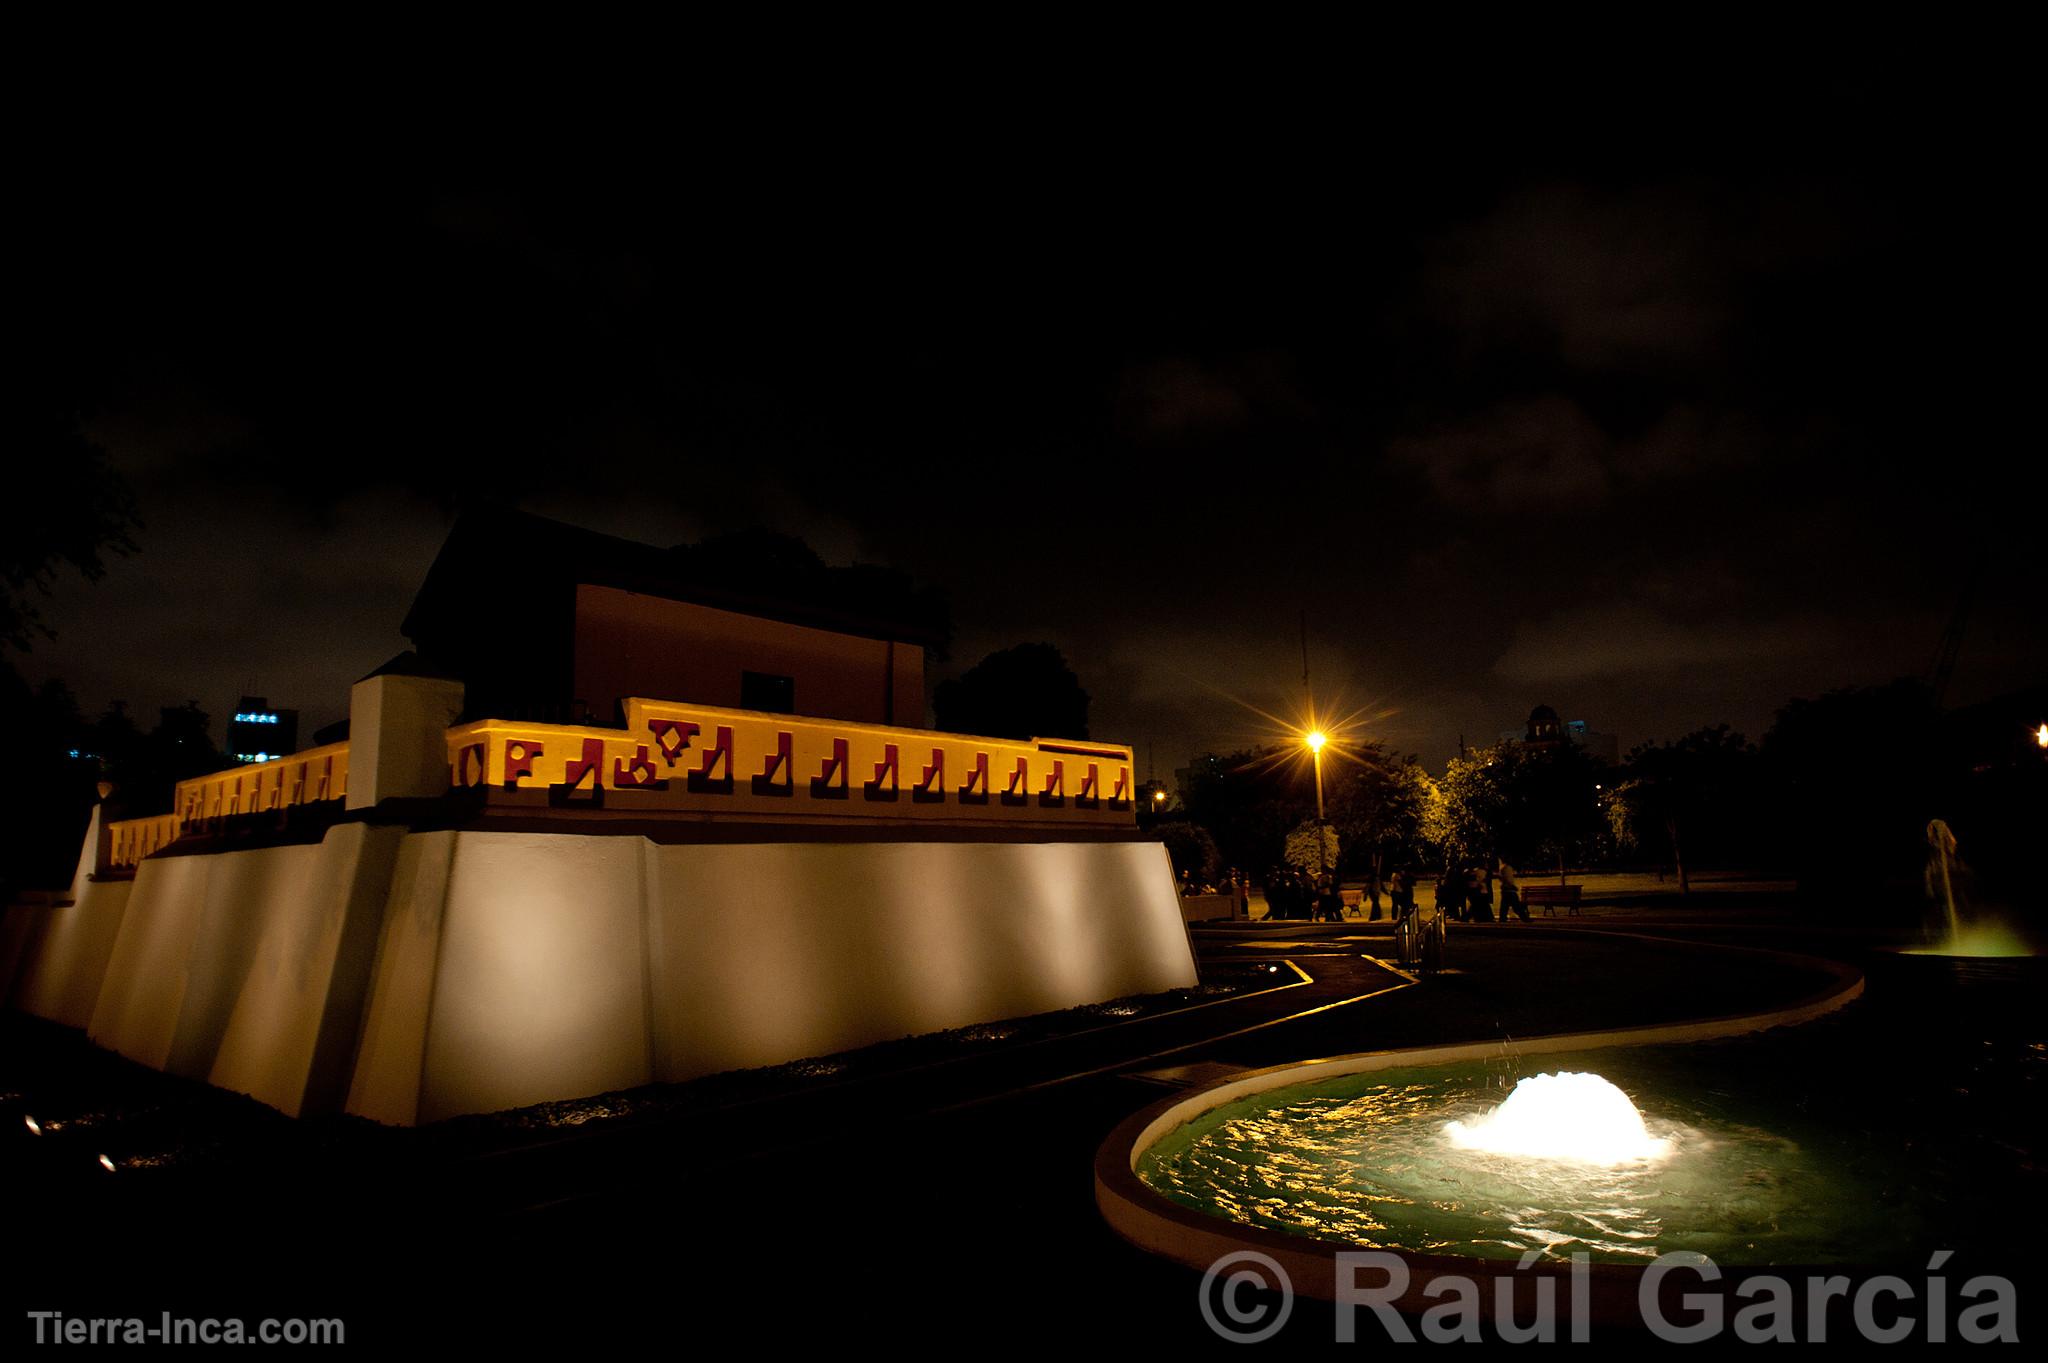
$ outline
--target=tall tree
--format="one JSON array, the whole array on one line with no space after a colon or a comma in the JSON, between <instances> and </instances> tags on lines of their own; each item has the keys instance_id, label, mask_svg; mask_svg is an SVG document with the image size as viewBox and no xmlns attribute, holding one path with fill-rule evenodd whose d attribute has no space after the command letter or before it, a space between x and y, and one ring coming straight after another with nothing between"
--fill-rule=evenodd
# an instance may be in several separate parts
<instances>
[{"instance_id":1,"label":"tall tree","mask_svg":"<svg viewBox=\"0 0 2048 1363\"><path fill-rule=\"evenodd\" d=\"M1926 822L1946 813L1950 793L1939 758L1937 717L1927 685L1904 678L1884 686L1840 689L1814 699L1796 699L1781 709L1761 746L1761 762L1771 797L1766 819L1784 841L1791 866L1809 889L1893 881L1907 884L1918 877L1924 855Z\"/></svg>"},{"instance_id":2,"label":"tall tree","mask_svg":"<svg viewBox=\"0 0 2048 1363\"><path fill-rule=\"evenodd\" d=\"M1178 795L1188 818L1210 831L1227 863L1258 877L1282 862L1287 833L1303 819L1314 816L1313 782L1299 760L1300 748L1270 746L1222 755L1204 754L1191 760Z\"/></svg>"},{"instance_id":3,"label":"tall tree","mask_svg":"<svg viewBox=\"0 0 2048 1363\"><path fill-rule=\"evenodd\" d=\"M0 539L0 667L8 650L27 651L36 639L54 635L39 606L63 569L72 570L95 582L104 574L108 554L125 555L134 551L133 533L138 529L132 497L98 445L87 436L76 412L47 408L32 412L8 432L9 500L13 508Z\"/></svg>"},{"instance_id":4,"label":"tall tree","mask_svg":"<svg viewBox=\"0 0 2048 1363\"><path fill-rule=\"evenodd\" d=\"M0 531L0 750L9 754L10 768L0 799L0 902L14 889L59 883L73 867L100 773L74 698L60 682L32 688L15 669L14 656L55 633L40 607L63 572L74 571L91 581L103 576L108 555L131 553L137 524L131 496L99 447L90 440L75 409L47 404L10 418L4 434L9 480L8 514Z\"/></svg>"},{"instance_id":5,"label":"tall tree","mask_svg":"<svg viewBox=\"0 0 2048 1363\"><path fill-rule=\"evenodd\" d=\"M955 680L942 683L933 695L938 730L1014 739L1088 737L1089 696L1059 650L1049 643L1025 643L991 654Z\"/></svg>"},{"instance_id":6,"label":"tall tree","mask_svg":"<svg viewBox=\"0 0 2048 1363\"><path fill-rule=\"evenodd\" d=\"M1424 847L1423 829L1434 785L1413 756L1392 758L1379 743L1347 744L1330 785L1327 813L1338 831L1350 866L1367 874L1377 895L1389 864L1419 860Z\"/></svg>"},{"instance_id":7,"label":"tall tree","mask_svg":"<svg viewBox=\"0 0 2048 1363\"><path fill-rule=\"evenodd\" d=\"M81 837L89 819L100 771L75 700L66 685L53 681L31 688L10 668L0 664L0 750L8 754L7 780L0 782L0 903L22 888L52 888L67 881L78 857Z\"/></svg>"},{"instance_id":8,"label":"tall tree","mask_svg":"<svg viewBox=\"0 0 2048 1363\"><path fill-rule=\"evenodd\" d=\"M1619 785L1611 792L1606 806L1610 824L1618 843L1640 846L1660 834L1671 856L1681 896L1689 894L1688 850L1726 849L1727 835L1747 792L1754 749L1724 724L1698 730L1668 744L1641 744L1628 754Z\"/></svg>"},{"instance_id":9,"label":"tall tree","mask_svg":"<svg viewBox=\"0 0 2048 1363\"><path fill-rule=\"evenodd\" d=\"M1157 825L1154 831L1166 848L1177 876L1184 875L1196 882L1207 884L1217 880L1222 869L1221 858L1215 843L1205 829L1185 821L1171 821Z\"/></svg>"},{"instance_id":10,"label":"tall tree","mask_svg":"<svg viewBox=\"0 0 2048 1363\"><path fill-rule=\"evenodd\" d=\"M1604 768L1581 748L1571 742L1542 747L1516 742L1505 742L1452 760L1438 788L1443 799L1431 810L1424 829L1452 861L1484 861L1501 858L1524 867L1554 862L1562 881L1570 861L1585 859L1606 831L1598 799Z\"/></svg>"},{"instance_id":11,"label":"tall tree","mask_svg":"<svg viewBox=\"0 0 2048 1363\"><path fill-rule=\"evenodd\" d=\"M1298 871L1313 877L1319 877L1337 867L1340 862L1342 847L1337 829L1327 821L1320 823L1310 818L1290 830L1285 839L1283 854L1286 864Z\"/></svg>"}]
</instances>

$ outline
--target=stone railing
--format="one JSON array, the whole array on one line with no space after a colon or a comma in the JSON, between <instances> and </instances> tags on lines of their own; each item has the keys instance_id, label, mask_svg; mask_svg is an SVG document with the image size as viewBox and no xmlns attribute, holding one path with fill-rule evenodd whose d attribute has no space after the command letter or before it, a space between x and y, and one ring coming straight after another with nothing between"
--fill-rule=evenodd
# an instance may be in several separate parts
<instances>
[{"instance_id":1,"label":"stone railing","mask_svg":"<svg viewBox=\"0 0 2048 1363\"><path fill-rule=\"evenodd\" d=\"M231 817L345 798L347 784L348 743L329 745L180 782L176 788L175 809L169 814L117 821L108 824L108 864L113 870L132 869L144 858L176 840L188 830Z\"/></svg>"}]
</instances>

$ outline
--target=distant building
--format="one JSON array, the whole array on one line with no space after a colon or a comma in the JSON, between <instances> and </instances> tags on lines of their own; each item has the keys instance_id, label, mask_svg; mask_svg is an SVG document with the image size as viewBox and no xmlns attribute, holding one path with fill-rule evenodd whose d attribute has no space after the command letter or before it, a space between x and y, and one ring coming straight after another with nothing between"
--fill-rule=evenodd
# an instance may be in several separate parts
<instances>
[{"instance_id":1,"label":"distant building","mask_svg":"<svg viewBox=\"0 0 2048 1363\"><path fill-rule=\"evenodd\" d=\"M238 701L226 729L225 748L227 755L242 763L262 762L297 751L298 711L272 708L265 697L242 696Z\"/></svg>"},{"instance_id":2,"label":"distant building","mask_svg":"<svg viewBox=\"0 0 2048 1363\"><path fill-rule=\"evenodd\" d=\"M1562 720L1557 711L1546 705L1538 705L1533 709L1523 730L1501 731L1500 741L1524 743L1541 749L1570 741L1598 760L1611 765L1618 763L1620 756L1618 737L1612 734L1594 731L1585 720Z\"/></svg>"}]
</instances>

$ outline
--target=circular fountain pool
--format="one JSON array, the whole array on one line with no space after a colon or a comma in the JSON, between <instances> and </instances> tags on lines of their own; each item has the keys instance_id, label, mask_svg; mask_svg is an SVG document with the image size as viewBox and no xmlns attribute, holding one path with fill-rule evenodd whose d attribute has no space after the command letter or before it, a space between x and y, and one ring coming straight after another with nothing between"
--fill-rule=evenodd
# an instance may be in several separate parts
<instances>
[{"instance_id":1,"label":"circular fountain pool","mask_svg":"<svg viewBox=\"0 0 2048 1363\"><path fill-rule=\"evenodd\" d=\"M1734 1290L1786 1274L1816 1283L1893 1283L1900 1272L1931 1273L1948 1261L2009 1276L2036 1261L2040 1228L2048 1225L2048 1175L2033 1155L2048 1077L2048 1041L2040 1033L2038 957L1989 974L1969 968L1933 972L1879 952L1877 1002L1844 1009L1864 992L1861 971L1828 962L1835 984L1778 1011L1600 1032L1356 1054L1239 1073L1133 1113L1097 1151L1096 1205L1123 1238L1217 1281L1219 1266L1261 1261L1299 1294L1340 1303L1385 1288L1399 1312L1420 1316L1466 1289L1519 1298L1545 1277L1585 1293L1586 1319L1643 1325L1645 1291L1665 1292L1657 1263L1712 1261ZM1524 1088L1547 1074L1583 1077Z\"/></svg>"},{"instance_id":2,"label":"circular fountain pool","mask_svg":"<svg viewBox=\"0 0 2048 1363\"><path fill-rule=\"evenodd\" d=\"M1595 1262L1644 1263L1670 1251L1692 1251L1729 1265L1886 1261L1912 1252L1926 1220L1909 1158L1897 1145L1847 1149L1818 1113L1809 1118L1717 1088L1679 1082L1684 1066L1647 1049L1552 1055L1513 1070L1496 1060L1359 1073L1267 1090L1215 1107L1169 1132L1140 1153L1133 1171L1147 1187L1180 1206L1248 1227L1371 1248L1484 1259L1516 1259L1529 1252L1560 1261L1582 1252Z\"/></svg>"}]
</instances>

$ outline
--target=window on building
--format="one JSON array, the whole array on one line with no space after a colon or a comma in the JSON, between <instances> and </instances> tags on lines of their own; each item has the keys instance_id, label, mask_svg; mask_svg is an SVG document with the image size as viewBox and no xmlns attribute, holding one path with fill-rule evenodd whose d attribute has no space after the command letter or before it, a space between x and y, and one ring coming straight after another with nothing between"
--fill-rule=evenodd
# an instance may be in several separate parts
<instances>
[{"instance_id":1,"label":"window on building","mask_svg":"<svg viewBox=\"0 0 2048 1363\"><path fill-rule=\"evenodd\" d=\"M740 704L743 709L772 713L795 714L794 695L794 678L787 676L743 671Z\"/></svg>"}]
</instances>

